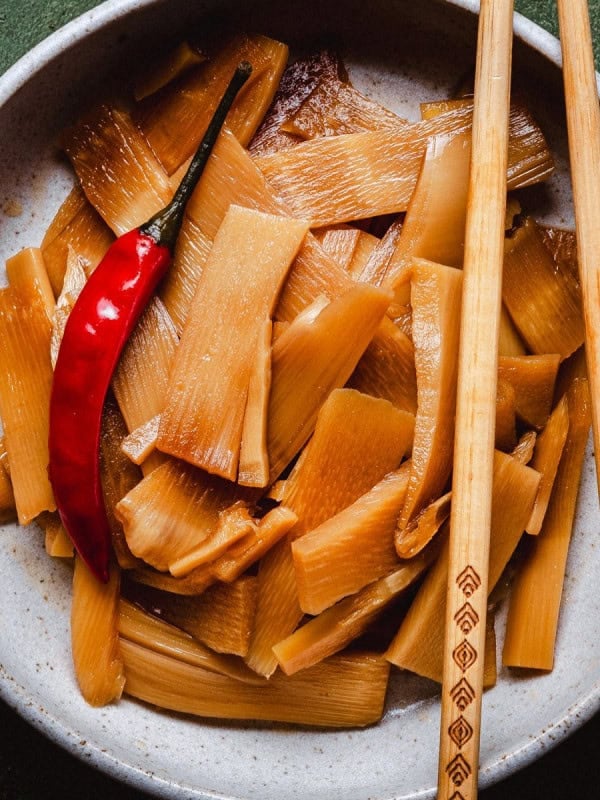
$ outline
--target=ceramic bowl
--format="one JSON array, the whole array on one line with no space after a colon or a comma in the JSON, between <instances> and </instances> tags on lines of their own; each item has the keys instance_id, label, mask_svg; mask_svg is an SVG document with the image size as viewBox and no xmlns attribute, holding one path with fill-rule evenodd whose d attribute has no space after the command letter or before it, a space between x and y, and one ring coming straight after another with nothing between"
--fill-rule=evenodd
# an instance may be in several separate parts
<instances>
[{"instance_id":1,"label":"ceramic bowl","mask_svg":"<svg viewBox=\"0 0 600 800\"><path fill-rule=\"evenodd\" d=\"M76 688L69 653L70 570L46 557L38 530L4 526L0 540L0 572L3 584L3 607L0 616L0 693L9 704L56 742L102 770L145 791L173 798L243 798L247 800L348 800L428 799L435 795L439 715L438 686L395 671L382 723L366 729L340 732L199 720L165 712L128 700L100 710L87 707ZM294 52L307 52L332 39L343 55L355 84L406 116L416 117L420 100L445 97L474 63L476 22L474 1L436 2L306 0L302 3L219 0L110 0L66 26L31 52L0 80L0 124L1 262L23 246L36 245L74 179L56 145L58 131L97 95L210 16L221 15L243 29L259 30L289 42ZM599 518L593 463L588 451L575 532L568 564L555 670L550 674L525 678L500 669L498 685L484 696L481 748L481 786L487 786L536 758L598 709L600 693L600 548L596 547ZM514 72L557 156L558 174L545 189L531 191L530 202L547 221L572 225L559 69L559 48L555 38L517 16Z\"/></svg>"}]
</instances>

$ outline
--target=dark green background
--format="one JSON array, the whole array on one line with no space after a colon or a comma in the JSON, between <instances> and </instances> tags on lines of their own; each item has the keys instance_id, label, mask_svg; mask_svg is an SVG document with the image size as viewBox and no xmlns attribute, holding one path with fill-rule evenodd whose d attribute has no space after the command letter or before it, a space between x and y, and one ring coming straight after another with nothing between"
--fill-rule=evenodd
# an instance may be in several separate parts
<instances>
[{"instance_id":1,"label":"dark green background","mask_svg":"<svg viewBox=\"0 0 600 800\"><path fill-rule=\"evenodd\" d=\"M140 793L116 783L60 750L31 728L0 702L0 800L143 800ZM481 794L481 800L593 800L600 797L600 714L564 743L527 769ZM0 0L0 74L38 42L79 14L98 4L92 0ZM515 0L515 9L557 34L555 0ZM591 0L590 6L595 44L600 53L600 0Z\"/></svg>"}]
</instances>

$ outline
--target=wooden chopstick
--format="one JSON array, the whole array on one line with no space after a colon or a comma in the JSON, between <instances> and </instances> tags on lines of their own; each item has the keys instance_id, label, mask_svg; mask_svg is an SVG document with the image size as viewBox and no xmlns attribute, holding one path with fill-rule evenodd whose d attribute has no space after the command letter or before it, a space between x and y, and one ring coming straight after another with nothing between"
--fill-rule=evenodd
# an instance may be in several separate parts
<instances>
[{"instance_id":1,"label":"wooden chopstick","mask_svg":"<svg viewBox=\"0 0 600 800\"><path fill-rule=\"evenodd\" d=\"M459 361L447 602L438 783L438 800L469 800L477 796L481 704L483 684L495 415L504 228L512 40L513 0L482 0L479 23L471 164L465 247L461 333Z\"/></svg>"},{"instance_id":2,"label":"wooden chopstick","mask_svg":"<svg viewBox=\"0 0 600 800\"><path fill-rule=\"evenodd\" d=\"M587 0L558 0L559 27L563 57L563 72L572 181L573 185L579 270L582 290L586 340L585 344L587 368L591 391L594 446L598 487L600 493L600 115L588 5Z\"/></svg>"}]
</instances>

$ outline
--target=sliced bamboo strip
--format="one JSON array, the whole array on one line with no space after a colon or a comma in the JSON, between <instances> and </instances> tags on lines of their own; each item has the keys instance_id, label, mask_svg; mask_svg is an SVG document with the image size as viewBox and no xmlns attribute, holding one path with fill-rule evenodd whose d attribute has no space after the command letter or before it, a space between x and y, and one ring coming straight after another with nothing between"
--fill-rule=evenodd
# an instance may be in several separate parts
<instances>
[{"instance_id":1,"label":"sliced bamboo strip","mask_svg":"<svg viewBox=\"0 0 600 800\"><path fill-rule=\"evenodd\" d=\"M179 628L214 651L242 656L247 652L255 613L257 592L257 580L255 576L242 576L229 584L218 583L210 587L201 595L194 597L177 596L170 593L147 591L139 596L142 605L149 608L162 619ZM133 595L138 600L138 593Z\"/></svg>"},{"instance_id":2,"label":"sliced bamboo strip","mask_svg":"<svg viewBox=\"0 0 600 800\"><path fill-rule=\"evenodd\" d=\"M281 150L293 146L301 140L298 136L283 131L282 126L299 109L303 102L316 88L325 75L331 74L336 76L344 71L343 65L331 51L323 50L304 58L300 58L285 69L273 101L258 130L249 144L249 150L252 155L261 155Z\"/></svg>"},{"instance_id":3,"label":"sliced bamboo strip","mask_svg":"<svg viewBox=\"0 0 600 800\"><path fill-rule=\"evenodd\" d=\"M143 104L136 112L136 121L169 174L173 174L195 151L237 65L244 60L252 64L254 72L227 116L227 124L244 146L249 142L270 105L287 61L288 49L286 45L261 35L241 33L234 36L207 60ZM173 136L174 126L178 136Z\"/></svg>"},{"instance_id":4,"label":"sliced bamboo strip","mask_svg":"<svg viewBox=\"0 0 600 800\"><path fill-rule=\"evenodd\" d=\"M430 137L439 133L457 134L471 129L471 110L466 108L439 115L433 119L407 125L397 131L351 134L315 139L278 153L257 158L256 162L275 191L297 215L310 220L313 228L390 213L405 211L413 191L426 144ZM524 131L513 127L514 137L511 142L508 181L508 188L512 189L546 178L553 170L552 158L542 137L530 151L531 141L526 142L525 152L521 151Z\"/></svg>"},{"instance_id":5,"label":"sliced bamboo strip","mask_svg":"<svg viewBox=\"0 0 600 800\"><path fill-rule=\"evenodd\" d=\"M259 586L256 619L248 660L249 665L260 674L270 675L277 665L272 649L273 645L290 634L301 620L303 613L299 605L290 539L316 527L352 503L371 488L388 472L396 468L411 443L414 421L412 416L395 408L387 401L372 398L350 389L336 389L329 395L318 415L314 433L283 487L281 499L299 518L291 534L262 559L259 568Z\"/></svg>"},{"instance_id":6,"label":"sliced bamboo strip","mask_svg":"<svg viewBox=\"0 0 600 800\"><path fill-rule=\"evenodd\" d=\"M69 247L77 255L90 270L94 270L113 240L113 235L100 216L86 198L80 186L76 185L62 204L44 237L41 247L49 278L55 297L62 291Z\"/></svg>"},{"instance_id":7,"label":"sliced bamboo strip","mask_svg":"<svg viewBox=\"0 0 600 800\"><path fill-rule=\"evenodd\" d=\"M388 307L390 295L383 290L361 283L326 306L315 317L311 314L300 315L279 338L273 346L272 361L272 382L268 416L268 449L271 480L275 480L306 441L314 429L318 412L330 392L345 384L374 335Z\"/></svg>"},{"instance_id":8,"label":"sliced bamboo strip","mask_svg":"<svg viewBox=\"0 0 600 800\"><path fill-rule=\"evenodd\" d=\"M441 494L449 478L452 467L452 452L454 432L453 420L455 415L462 280L462 272L453 268L414 259L411 286L411 297L418 400L410 478L404 507L398 524L401 529L432 500Z\"/></svg>"},{"instance_id":9,"label":"sliced bamboo strip","mask_svg":"<svg viewBox=\"0 0 600 800\"><path fill-rule=\"evenodd\" d=\"M131 602L122 599L120 603L119 620L119 633L122 638L154 652L170 657L180 662L200 667L208 671L224 675L243 683L260 686L265 681L250 671L240 659L226 655L218 654L194 639L184 631L149 614Z\"/></svg>"},{"instance_id":10,"label":"sliced bamboo strip","mask_svg":"<svg viewBox=\"0 0 600 800\"><path fill-rule=\"evenodd\" d=\"M207 56L188 42L184 41L155 62L136 80L134 88L134 98L139 101L157 92L195 66L206 61Z\"/></svg>"},{"instance_id":11,"label":"sliced bamboo strip","mask_svg":"<svg viewBox=\"0 0 600 800\"><path fill-rule=\"evenodd\" d=\"M395 548L399 558L413 558L425 548L449 517L451 502L451 492L448 492L437 499L431 502L421 511L403 528L397 528L395 536Z\"/></svg>"},{"instance_id":12,"label":"sliced bamboo strip","mask_svg":"<svg viewBox=\"0 0 600 800\"><path fill-rule=\"evenodd\" d=\"M500 356L498 360L498 380L506 381L512 385L515 391L516 411L519 416L527 425L537 428L541 428L546 424L551 410L555 384L560 359L558 355L517 356L513 357Z\"/></svg>"},{"instance_id":13,"label":"sliced bamboo strip","mask_svg":"<svg viewBox=\"0 0 600 800\"><path fill-rule=\"evenodd\" d=\"M99 582L80 558L76 558L73 582L73 593L71 617L71 643L73 660L78 684L85 699L91 706L102 706L119 699L122 693L125 680L124 670L120 652L118 635L120 570L114 566L110 567L109 580L106 584Z\"/></svg>"},{"instance_id":14,"label":"sliced bamboo strip","mask_svg":"<svg viewBox=\"0 0 600 800\"><path fill-rule=\"evenodd\" d=\"M124 454L136 465L141 465L155 449L157 439L160 420L160 415L156 415L147 422L135 429L123 439L121 447Z\"/></svg>"},{"instance_id":15,"label":"sliced bamboo strip","mask_svg":"<svg viewBox=\"0 0 600 800\"><path fill-rule=\"evenodd\" d=\"M359 236L350 262L348 266L348 273L356 280L361 280L366 267L379 244L380 240L374 235L364 231L359 231Z\"/></svg>"},{"instance_id":16,"label":"sliced bamboo strip","mask_svg":"<svg viewBox=\"0 0 600 800\"><path fill-rule=\"evenodd\" d=\"M126 667L126 690L128 694L150 703L177 711L208 717L221 717L227 719L259 719L329 727L353 727L371 724L381 718L389 670L382 658L371 655L336 656L291 678L275 676L265 686L255 687L160 655L127 641L122 641L121 645Z\"/></svg>"},{"instance_id":17,"label":"sliced bamboo strip","mask_svg":"<svg viewBox=\"0 0 600 800\"><path fill-rule=\"evenodd\" d=\"M8 473L0 463L0 525L9 522L16 518L16 510L14 494L10 477Z\"/></svg>"},{"instance_id":18,"label":"sliced bamboo strip","mask_svg":"<svg viewBox=\"0 0 600 800\"><path fill-rule=\"evenodd\" d=\"M471 147L471 137L470 130L456 136L434 136L428 141L423 162L395 250L388 264L384 283L394 289L397 303L408 302L410 293L410 275L407 280L402 276L410 267L413 257L422 258L451 267L462 267L464 242Z\"/></svg>"},{"instance_id":19,"label":"sliced bamboo strip","mask_svg":"<svg viewBox=\"0 0 600 800\"><path fill-rule=\"evenodd\" d=\"M48 460L49 403L52 380L52 370L50 362L50 324L44 306L36 294L9 288L0 291L0 417L3 423L6 447L10 463L10 472L19 522L25 525L43 511L54 511L56 507L47 472Z\"/></svg>"},{"instance_id":20,"label":"sliced bamboo strip","mask_svg":"<svg viewBox=\"0 0 600 800\"><path fill-rule=\"evenodd\" d=\"M244 490L216 476L211 476L182 462L171 459L150 473L116 505L116 514L124 529L127 543L132 553L161 571L168 571L172 564L185 556L196 547L210 538L218 527L219 513L244 497Z\"/></svg>"},{"instance_id":21,"label":"sliced bamboo strip","mask_svg":"<svg viewBox=\"0 0 600 800\"><path fill-rule=\"evenodd\" d=\"M388 400L398 407L414 414L417 409L417 392L414 347L410 338L389 319L385 318L380 325L376 333L348 382L350 386L365 393Z\"/></svg>"},{"instance_id":22,"label":"sliced bamboo strip","mask_svg":"<svg viewBox=\"0 0 600 800\"><path fill-rule=\"evenodd\" d=\"M539 535L550 499L557 471L568 434L569 426L569 409L567 396L563 396L551 414L547 424L537 439L531 466L541 474L540 485L531 518L526 527L526 532L533 535Z\"/></svg>"},{"instance_id":23,"label":"sliced bamboo strip","mask_svg":"<svg viewBox=\"0 0 600 800\"><path fill-rule=\"evenodd\" d=\"M406 125L406 121L356 89L347 80L341 80L337 74L326 73L312 93L307 97L293 116L282 125L283 130L305 139L379 130L396 130Z\"/></svg>"},{"instance_id":24,"label":"sliced bamboo strip","mask_svg":"<svg viewBox=\"0 0 600 800\"><path fill-rule=\"evenodd\" d=\"M397 245L402 229L402 221L398 218L392 223L371 254L361 273L356 275L356 279L376 285L380 286L387 272L388 266Z\"/></svg>"},{"instance_id":25,"label":"sliced bamboo strip","mask_svg":"<svg viewBox=\"0 0 600 800\"><path fill-rule=\"evenodd\" d=\"M238 483L245 486L266 487L269 481L269 464L267 448L267 418L271 380L271 363L272 321L268 318L258 336L255 362L251 371L248 388L248 393L241 436L240 457L238 476Z\"/></svg>"},{"instance_id":26,"label":"sliced bamboo strip","mask_svg":"<svg viewBox=\"0 0 600 800\"><path fill-rule=\"evenodd\" d=\"M528 540L525 557L512 587L502 663L507 666L552 670L554 662L554 650L567 556L572 533L579 483L591 421L591 410L589 388L586 379L576 379L567 393L569 413L569 431L556 477L554 491L539 535Z\"/></svg>"},{"instance_id":27,"label":"sliced bamboo strip","mask_svg":"<svg viewBox=\"0 0 600 800\"><path fill-rule=\"evenodd\" d=\"M442 551L419 590L386 655L393 664L439 682L442 682L444 632L449 548L446 540ZM539 482L539 476L534 470L521 464L509 455L495 451L492 524L492 534L490 542L489 592L493 589L518 543L531 513ZM480 613L475 618L473 604L470 598L464 598L459 616L464 618L467 632L479 620Z\"/></svg>"},{"instance_id":28,"label":"sliced bamboo strip","mask_svg":"<svg viewBox=\"0 0 600 800\"><path fill-rule=\"evenodd\" d=\"M141 470L122 453L122 444L127 432L126 426L113 398L109 396L104 407L100 443L100 460L102 487L107 517L111 532L114 552L121 569L130 569L139 566L141 562L133 555L128 547L121 522L117 518L115 510L117 503L127 495L142 479Z\"/></svg>"},{"instance_id":29,"label":"sliced bamboo strip","mask_svg":"<svg viewBox=\"0 0 600 800\"><path fill-rule=\"evenodd\" d=\"M526 347L509 315L504 303L501 310L498 351L500 356L518 356L527 354Z\"/></svg>"},{"instance_id":30,"label":"sliced bamboo strip","mask_svg":"<svg viewBox=\"0 0 600 800\"><path fill-rule=\"evenodd\" d=\"M433 549L430 555L423 555L410 561L391 574L374 582L355 594L342 600L305 624L285 639L279 642L272 648L282 670L288 675L309 667L338 652L367 630L370 623L384 611L386 607L412 584L425 570L430 563L434 554Z\"/></svg>"},{"instance_id":31,"label":"sliced bamboo strip","mask_svg":"<svg viewBox=\"0 0 600 800\"><path fill-rule=\"evenodd\" d=\"M581 302L581 293L577 276L568 269L563 269L552 258L534 221L529 217L505 243L502 296L505 304L519 332L533 354L558 353L565 358L575 351L584 341L584 324Z\"/></svg>"},{"instance_id":32,"label":"sliced bamboo strip","mask_svg":"<svg viewBox=\"0 0 600 800\"><path fill-rule=\"evenodd\" d=\"M167 176L145 139L126 112L103 105L82 119L64 135L63 144L88 199L114 233L120 235L139 226L167 204L173 192Z\"/></svg>"},{"instance_id":33,"label":"sliced bamboo strip","mask_svg":"<svg viewBox=\"0 0 600 800\"><path fill-rule=\"evenodd\" d=\"M252 364L257 348L257 338L266 318L271 316L277 295L286 273L307 231L306 223L231 206L217 235L199 284L188 324L184 331L171 372L169 387L159 429L158 448L230 480L236 480L244 415ZM228 322L235 318L235 328Z\"/></svg>"},{"instance_id":34,"label":"sliced bamboo strip","mask_svg":"<svg viewBox=\"0 0 600 800\"><path fill-rule=\"evenodd\" d=\"M179 334L183 331L187 318L197 287L198 282L212 246L212 240L205 236L197 225L190 217L186 215L178 237L173 261L159 288L159 294Z\"/></svg>"},{"instance_id":35,"label":"sliced bamboo strip","mask_svg":"<svg viewBox=\"0 0 600 800\"><path fill-rule=\"evenodd\" d=\"M357 228L353 228L349 226L337 226L339 227L326 228L316 232L316 238L320 242L324 249L344 270L348 271L362 232Z\"/></svg>"},{"instance_id":36,"label":"sliced bamboo strip","mask_svg":"<svg viewBox=\"0 0 600 800\"><path fill-rule=\"evenodd\" d=\"M496 406L495 419L495 447L508 453L515 445L517 441L516 422L516 413L517 409L516 392L514 386L507 380L503 377L500 377L497 382Z\"/></svg>"},{"instance_id":37,"label":"sliced bamboo strip","mask_svg":"<svg viewBox=\"0 0 600 800\"><path fill-rule=\"evenodd\" d=\"M6 272L9 283L13 288L24 293L32 292L38 296L44 307L49 320L51 320L55 309L55 301L52 289L41 250L37 248L26 248L6 261Z\"/></svg>"},{"instance_id":38,"label":"sliced bamboo strip","mask_svg":"<svg viewBox=\"0 0 600 800\"><path fill-rule=\"evenodd\" d=\"M318 614L342 598L355 592L399 566L399 562L394 545L394 534L399 513L405 500L409 477L409 468L404 466L386 477L354 503L292 543L292 549L300 607L308 614Z\"/></svg>"},{"instance_id":39,"label":"sliced bamboo strip","mask_svg":"<svg viewBox=\"0 0 600 800\"><path fill-rule=\"evenodd\" d=\"M53 370L56 364L61 343L70 313L77 299L87 280L82 260L69 245L67 251L66 264L61 291L57 298L51 317L52 329L50 348L50 355Z\"/></svg>"},{"instance_id":40,"label":"sliced bamboo strip","mask_svg":"<svg viewBox=\"0 0 600 800\"><path fill-rule=\"evenodd\" d=\"M163 411L172 364L179 341L175 328L162 302L156 296L147 307L123 351L112 381L112 387L130 433Z\"/></svg>"},{"instance_id":41,"label":"sliced bamboo strip","mask_svg":"<svg viewBox=\"0 0 600 800\"><path fill-rule=\"evenodd\" d=\"M63 525L57 512L45 512L38 516L36 521L44 531L45 537L45 548L48 555L55 558L73 558L75 553L73 544L70 539Z\"/></svg>"}]
</instances>

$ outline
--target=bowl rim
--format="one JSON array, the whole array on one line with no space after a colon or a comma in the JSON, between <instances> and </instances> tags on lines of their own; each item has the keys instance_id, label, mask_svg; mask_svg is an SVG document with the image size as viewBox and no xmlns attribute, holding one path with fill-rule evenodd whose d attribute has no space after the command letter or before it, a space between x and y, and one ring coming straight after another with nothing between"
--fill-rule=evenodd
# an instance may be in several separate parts
<instances>
[{"instance_id":1,"label":"bowl rim","mask_svg":"<svg viewBox=\"0 0 600 800\"><path fill-rule=\"evenodd\" d=\"M203 789L200 796L197 788L163 779L131 764L126 763L90 742L82 743L63 722L32 701L27 692L27 688L18 684L0 668L0 698L26 721L50 740L87 764L135 789L159 796L188 797L190 792L196 797L215 798L223 796ZM0 109L25 85L78 42L82 36L89 36L109 25L152 6L159 6L169 0L103 0L105 1L77 16L37 44L0 76ZM520 748L498 758L480 773L480 786L484 788L500 781L528 765L553 748L595 715L600 709L600 682L590 692L568 707L562 717L551 720L545 728ZM520 13L514 12L514 36L557 68L562 68L561 43L554 35ZM480 6L479 0L435 0L441 4L449 5L478 15ZM429 793L417 792L412 800L429 797ZM600 74L596 73L597 83L600 91Z\"/></svg>"}]
</instances>

